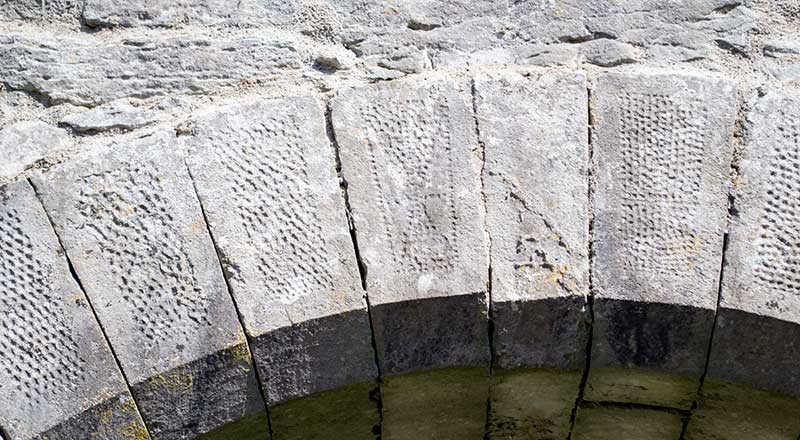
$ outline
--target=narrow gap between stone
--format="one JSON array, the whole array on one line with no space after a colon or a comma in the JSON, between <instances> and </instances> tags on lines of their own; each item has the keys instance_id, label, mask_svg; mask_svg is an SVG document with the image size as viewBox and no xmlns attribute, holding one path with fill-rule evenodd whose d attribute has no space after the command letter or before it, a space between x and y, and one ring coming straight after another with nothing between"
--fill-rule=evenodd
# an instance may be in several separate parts
<instances>
[{"instance_id":1,"label":"narrow gap between stone","mask_svg":"<svg viewBox=\"0 0 800 440\"><path fill-rule=\"evenodd\" d=\"M370 330L374 361L378 375L376 388L370 392L370 399L376 403L379 417L378 424L373 427L373 432L378 440L382 437L383 409L381 387L383 376L378 356L375 328L373 321L372 310L367 285L367 272L368 268L362 259L358 242L358 236L355 222L352 216L352 211L346 181L343 176L339 145L333 127L331 102L326 103L325 122L326 134L334 153L336 174L339 181L341 195L344 200L349 232L359 273L361 284L365 299Z\"/></svg>"},{"instance_id":2,"label":"narrow gap between stone","mask_svg":"<svg viewBox=\"0 0 800 440\"><path fill-rule=\"evenodd\" d=\"M5 429L1 426L0 427L0 439L5 440L10 440L11 438L10 436Z\"/></svg>"},{"instance_id":3,"label":"narrow gap between stone","mask_svg":"<svg viewBox=\"0 0 800 440\"><path fill-rule=\"evenodd\" d=\"M570 416L570 428L567 440L572 440L579 407L584 403L585 392L591 367L592 348L594 333L594 291L593 287L594 253L594 169L592 134L592 127L593 123L591 101L591 87L587 87L587 145L588 149L587 190L589 222L588 229L588 257L589 261L588 284L589 291L586 300L587 340L585 348L585 363L580 383L577 397Z\"/></svg>"},{"instance_id":4,"label":"narrow gap between stone","mask_svg":"<svg viewBox=\"0 0 800 440\"><path fill-rule=\"evenodd\" d=\"M475 78L471 78L471 94L475 136L479 146L480 152L481 167L480 172L481 194L484 210L484 232L488 245L487 278L486 293L488 298L487 325L489 352L490 357L489 362L490 381L494 375L495 359L494 337L495 331L493 308L492 283L493 270L492 267L492 238L488 228L489 214L486 193L485 177L486 165L486 146L482 139L478 114L478 109L476 83ZM490 384L486 404L484 440L490 439L491 423L491 382Z\"/></svg>"},{"instance_id":5,"label":"narrow gap between stone","mask_svg":"<svg viewBox=\"0 0 800 440\"><path fill-rule=\"evenodd\" d=\"M706 357L703 372L700 378L698 387L695 398L684 420L679 440L684 440L687 433L689 423L692 416L699 406L699 402L709 367L715 331L716 330L722 295L722 289L724 277L724 272L729 239L729 233L723 234L722 257L720 266L716 307L713 323L707 347ZM729 201L729 211L732 207Z\"/></svg>"},{"instance_id":6,"label":"narrow gap between stone","mask_svg":"<svg viewBox=\"0 0 800 440\"><path fill-rule=\"evenodd\" d=\"M33 190L47 219L52 232L53 232L64 255L71 276L78 286L87 302L87 303L108 347L118 369L125 383L127 389L135 406L136 411L146 430L148 438L152 439L151 431L141 413L139 404L133 391L130 383L112 344L102 323L100 320L92 301L79 277L68 253L49 213L45 206L40 192L32 180L28 177L27 182Z\"/></svg>"},{"instance_id":7,"label":"narrow gap between stone","mask_svg":"<svg viewBox=\"0 0 800 440\"><path fill-rule=\"evenodd\" d=\"M207 232L214 248L217 261L223 276L227 292L233 303L240 325L245 336L245 343L248 348L251 364L253 367L254 374L259 385L258 389L263 401L268 424L267 428L272 439L274 437L273 432L267 397L265 393L266 385L262 380L254 357L250 336L247 332L243 316L232 290L223 261L225 261L212 232L208 218L197 188L196 183L189 166L185 163L186 169L192 183L193 190L201 212Z\"/></svg>"}]
</instances>

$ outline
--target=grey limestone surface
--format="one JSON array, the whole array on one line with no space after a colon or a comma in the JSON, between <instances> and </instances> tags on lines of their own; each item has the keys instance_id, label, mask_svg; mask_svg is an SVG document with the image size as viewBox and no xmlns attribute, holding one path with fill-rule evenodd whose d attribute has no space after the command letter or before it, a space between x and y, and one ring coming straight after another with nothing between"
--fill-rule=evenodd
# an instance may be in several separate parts
<instances>
[{"instance_id":1,"label":"grey limestone surface","mask_svg":"<svg viewBox=\"0 0 800 440\"><path fill-rule=\"evenodd\" d=\"M65 131L40 121L24 121L13 124L0 130L0 156L3 160L0 164L0 185L14 180L25 171L34 167L38 162L58 155L66 150L73 143Z\"/></svg>"},{"instance_id":2,"label":"grey limestone surface","mask_svg":"<svg viewBox=\"0 0 800 440\"><path fill-rule=\"evenodd\" d=\"M41 204L29 183L24 180L0 187L0 327L0 413L0 424L9 436L8 440L22 440L46 438L92 438L112 440L130 439L129 433L145 433L135 438L144 440L148 438L140 416L85 296L77 282L72 278L62 249Z\"/></svg>"},{"instance_id":3,"label":"grey limestone surface","mask_svg":"<svg viewBox=\"0 0 800 440\"><path fill-rule=\"evenodd\" d=\"M632 73L602 74L593 88L591 103L593 159L596 172L594 240L594 333L587 399L645 403L689 409L704 367L715 314L727 208L727 198L736 103L734 83L715 76L640 71ZM647 369L675 375L675 382L647 378ZM642 376L624 370L631 367L646 371Z\"/></svg>"},{"instance_id":4,"label":"grey limestone surface","mask_svg":"<svg viewBox=\"0 0 800 440\"><path fill-rule=\"evenodd\" d=\"M494 438L513 435L535 438L568 433L571 409L578 393L588 336L589 250L588 167L588 93L586 77L582 73L566 71L499 71L477 77L474 85L478 131L484 150L484 190L487 208L487 225L491 239L493 344L495 370L530 369L566 369L561 375L548 371L531 370L512 375L499 374L492 392L492 421ZM540 392L538 409L531 411L521 410L520 402Z\"/></svg>"},{"instance_id":5,"label":"grey limestone surface","mask_svg":"<svg viewBox=\"0 0 800 440\"><path fill-rule=\"evenodd\" d=\"M158 130L110 139L100 139L87 146L81 161L63 165L42 176L36 176L35 182L78 276L93 304L129 382L154 440L187 438L198 435L245 416L264 411L247 345L225 282L183 159L178 152L174 131Z\"/></svg>"},{"instance_id":6,"label":"grey limestone surface","mask_svg":"<svg viewBox=\"0 0 800 440\"><path fill-rule=\"evenodd\" d=\"M367 310L336 172L334 152L326 135L325 107L319 99L309 95L276 100L251 100L226 106L195 117L188 124L190 132L179 137L181 144L189 151L187 160L245 328L252 341L255 359L270 405L347 385L377 379Z\"/></svg>"},{"instance_id":7,"label":"grey limestone surface","mask_svg":"<svg viewBox=\"0 0 800 440\"><path fill-rule=\"evenodd\" d=\"M131 130L140 128L175 117L176 111L181 109L186 103L180 98L167 98L153 103L140 102L136 100L121 99L86 110L70 113L61 118L59 122L77 132L84 133L102 132L113 130Z\"/></svg>"},{"instance_id":8,"label":"grey limestone surface","mask_svg":"<svg viewBox=\"0 0 800 440\"><path fill-rule=\"evenodd\" d=\"M0 34L0 74L5 84L16 90L32 91L46 96L54 103L69 103L81 105L95 105L124 97L144 98L176 92L191 93L209 92L224 87L240 86L243 82L273 77L279 73L287 74L301 66L301 58L292 40L281 40L268 33L250 36L225 38L187 35L168 37L133 36L121 39L95 40L80 36L59 36L42 32L33 36L22 34Z\"/></svg>"},{"instance_id":9,"label":"grey limestone surface","mask_svg":"<svg viewBox=\"0 0 800 440\"><path fill-rule=\"evenodd\" d=\"M487 289L488 261L480 187L480 162L468 82L456 80L432 78L422 83L401 82L344 91L332 102L332 120L361 258L365 268L367 291L371 305L381 372L393 374L431 368L488 366L487 315Z\"/></svg>"},{"instance_id":10,"label":"grey limestone surface","mask_svg":"<svg viewBox=\"0 0 800 440\"><path fill-rule=\"evenodd\" d=\"M800 164L800 95L797 91L774 89L755 99L747 115L749 129L735 183L734 215L726 257L718 321L708 374L719 379L748 384L764 390L800 397L800 377L793 371L800 359L800 244L797 229L800 224L800 207L797 203L797 168ZM766 348L780 346L780 351Z\"/></svg>"}]
</instances>

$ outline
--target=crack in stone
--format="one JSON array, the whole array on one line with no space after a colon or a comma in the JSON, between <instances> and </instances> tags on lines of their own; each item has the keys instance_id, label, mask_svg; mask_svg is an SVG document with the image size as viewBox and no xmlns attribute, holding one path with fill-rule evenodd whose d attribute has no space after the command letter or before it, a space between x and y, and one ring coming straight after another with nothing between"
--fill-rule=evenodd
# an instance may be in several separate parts
<instances>
[{"instance_id":1,"label":"crack in stone","mask_svg":"<svg viewBox=\"0 0 800 440\"><path fill-rule=\"evenodd\" d=\"M594 193L594 174L592 132L593 123L591 101L591 85L587 89L587 101L588 123L587 127L588 159L588 189L587 196L589 204L588 256L589 260L588 287L589 291L586 299L586 317L588 330L587 341L585 349L585 364L576 400L570 416L570 426L568 440L572 440L579 407L585 404L584 398L590 370L591 368L592 348L594 333L593 283L594 253L593 245L594 237L594 211L593 207Z\"/></svg>"},{"instance_id":2,"label":"crack in stone","mask_svg":"<svg viewBox=\"0 0 800 440\"><path fill-rule=\"evenodd\" d=\"M336 138L332 120L332 109L330 99L326 104L325 121L326 133L329 143L334 151L336 171L340 186L340 192L344 200L349 232L359 273L362 288L366 304L375 366L378 374L377 385L370 393L370 397L377 405L379 418L378 422L373 428L373 433L378 440L382 437L383 409L381 387L383 376L379 362L376 338L371 305L367 286L368 266L363 262L358 244L358 236L347 190L347 183L343 176L340 153L340 147Z\"/></svg>"},{"instance_id":3,"label":"crack in stone","mask_svg":"<svg viewBox=\"0 0 800 440\"><path fill-rule=\"evenodd\" d=\"M130 383L118 357L98 316L92 301L79 277L68 253L48 211L44 204L40 191L31 179L27 177L27 182L33 190L36 197L52 231L57 240L59 247L62 251L67 264L70 275L78 286L85 299L92 314L100 330L123 380L134 405L136 412L146 431L148 439L152 439L151 431L141 414L138 403L134 394ZM6 440L11 440L10 436L0 428L0 435Z\"/></svg>"},{"instance_id":4,"label":"crack in stone","mask_svg":"<svg viewBox=\"0 0 800 440\"><path fill-rule=\"evenodd\" d=\"M239 323L245 336L244 341L247 346L250 360L257 383L259 384L258 389L263 401L270 437L274 437L273 433L268 401L265 393L266 385L262 380L259 373L257 365L253 356L253 351L251 341L251 337L247 332L243 316L233 293L233 289L230 283L229 273L227 268L229 260L220 249L211 230L208 218L197 188L195 180L188 165L184 159L184 164L191 182L195 197L199 205L207 233L214 248L218 264L222 273L228 295L231 299L235 309Z\"/></svg>"}]
</instances>

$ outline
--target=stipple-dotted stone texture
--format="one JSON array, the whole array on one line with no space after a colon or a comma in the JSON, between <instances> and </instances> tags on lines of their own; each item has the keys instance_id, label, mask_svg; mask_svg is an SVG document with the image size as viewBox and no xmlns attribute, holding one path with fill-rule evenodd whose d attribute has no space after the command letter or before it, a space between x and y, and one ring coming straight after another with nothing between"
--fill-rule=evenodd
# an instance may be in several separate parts
<instances>
[{"instance_id":1,"label":"stipple-dotted stone texture","mask_svg":"<svg viewBox=\"0 0 800 440\"><path fill-rule=\"evenodd\" d=\"M592 90L591 104L593 157L596 174L594 240L594 334L592 348L592 365L586 395L589 400L643 403L690 409L704 368L716 308L723 239L727 213L727 195L736 104L734 83L717 77L689 74L641 73L602 74Z\"/></svg>"},{"instance_id":2,"label":"stipple-dotted stone texture","mask_svg":"<svg viewBox=\"0 0 800 440\"><path fill-rule=\"evenodd\" d=\"M709 361L708 376L703 393L706 402L702 415L690 425L692 438L703 438L707 435L733 435L737 432L790 437L800 431L800 404L778 395L800 397L800 378L795 374L800 357L800 274L800 238L797 231L800 226L800 207L797 196L800 153L800 92L776 89L751 100L747 117L749 129L735 181L733 220L727 248L717 323ZM730 382L750 385L761 391L755 407L750 405L751 397L735 391Z\"/></svg>"},{"instance_id":3,"label":"stipple-dotted stone texture","mask_svg":"<svg viewBox=\"0 0 800 440\"><path fill-rule=\"evenodd\" d=\"M480 159L468 80L431 78L423 82L401 82L344 91L332 103L333 128L340 151L342 175L345 180L370 302L379 364L384 376L446 367L475 368L471 386L480 388L489 363L487 286L488 260L480 186ZM405 386L397 385L383 395L385 409L395 408L395 416L416 410L413 398L401 391L429 382L442 384L463 381L469 374L459 373L444 379L420 377L403 379ZM393 422L384 416L384 425L389 429ZM429 423L442 423L429 417ZM463 417L453 414L453 421ZM480 393L465 392L472 397Z\"/></svg>"},{"instance_id":4,"label":"stipple-dotted stone texture","mask_svg":"<svg viewBox=\"0 0 800 440\"><path fill-rule=\"evenodd\" d=\"M243 417L264 411L249 351L211 241L183 159L178 153L174 131L156 131L98 141L89 146L80 161L64 165L35 180L59 234L123 368L153 440L189 438Z\"/></svg>"},{"instance_id":5,"label":"stipple-dotted stone texture","mask_svg":"<svg viewBox=\"0 0 800 440\"><path fill-rule=\"evenodd\" d=\"M477 76L474 86L478 129L485 156L484 179L488 227L491 239L493 340L495 368L499 382L492 390L492 411L493 439L509 435L552 435L564 437L568 434L571 414L585 364L585 351L588 335L586 298L589 293L588 126L588 93L585 75L573 72L543 71L512 72L505 71ZM533 406L517 404L531 395L540 395ZM529 369L504 378L502 370ZM562 374L540 369L561 369ZM523 413L513 410L528 407ZM551 391L540 396L543 389Z\"/></svg>"},{"instance_id":6,"label":"stipple-dotted stone texture","mask_svg":"<svg viewBox=\"0 0 800 440\"><path fill-rule=\"evenodd\" d=\"M133 401L89 304L78 283L72 278L62 249L42 206L29 183L24 180L0 188L0 323L0 423L12 440L22 440L46 438L93 438L111 440L123 440L146 431Z\"/></svg>"},{"instance_id":7,"label":"stipple-dotted stone texture","mask_svg":"<svg viewBox=\"0 0 800 440\"><path fill-rule=\"evenodd\" d=\"M345 212L344 200L336 176L334 151L326 136L325 107L317 98L307 96L275 100L250 100L216 109L192 119L190 132L179 140L189 150L188 163L229 283L254 351L254 356L270 405L315 393L377 379L367 310ZM346 411L371 413L371 419L359 420L366 435L378 421L377 407L370 402L367 393ZM359 425L344 409L336 420L306 421L330 425L337 423ZM280 417L280 411L273 411L270 418Z\"/></svg>"}]
</instances>

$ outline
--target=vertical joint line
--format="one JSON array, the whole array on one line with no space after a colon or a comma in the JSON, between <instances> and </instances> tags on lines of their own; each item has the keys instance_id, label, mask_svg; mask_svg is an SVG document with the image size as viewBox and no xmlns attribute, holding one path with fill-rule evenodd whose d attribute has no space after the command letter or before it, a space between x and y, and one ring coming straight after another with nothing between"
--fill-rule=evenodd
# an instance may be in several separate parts
<instances>
[{"instance_id":1,"label":"vertical joint line","mask_svg":"<svg viewBox=\"0 0 800 440\"><path fill-rule=\"evenodd\" d=\"M486 145L482 138L478 113L478 108L476 82L475 78L471 78L471 85L472 110L473 116L475 137L479 147L481 164L480 172L481 194L484 211L484 235L488 244L487 279L486 291L488 298L487 333L489 353L489 370L490 376L494 376L495 360L495 351L494 340L495 330L493 300L492 283L492 238L488 226L489 217L486 190L485 174L486 172ZM492 422L491 417L492 412L491 403L491 393L487 396L485 416L484 439L489 440L491 433L491 426Z\"/></svg>"},{"instance_id":2,"label":"vertical joint line","mask_svg":"<svg viewBox=\"0 0 800 440\"><path fill-rule=\"evenodd\" d=\"M272 421L270 415L268 402L266 392L266 384L262 381L253 352L250 336L246 330L244 319L232 290L227 274L226 268L223 263L224 259L222 253L212 232L205 208L200 197L195 180L187 163L183 161L190 178L195 196L201 211L206 230L213 246L215 251L215 255L226 287L227 292L232 302L238 318L240 326L245 336L245 343L247 346L251 363L256 380L259 385L259 393L262 398L268 423L267 427L271 438L273 437Z\"/></svg>"},{"instance_id":3,"label":"vertical joint line","mask_svg":"<svg viewBox=\"0 0 800 440\"><path fill-rule=\"evenodd\" d=\"M572 440L578 410L585 398L585 392L591 368L593 339L594 335L594 292L593 277L595 253L594 248L594 196L595 184L593 144L592 140L593 128L593 121L591 97L592 87L587 85L587 146L588 150L587 179L588 221L588 257L589 261L588 284L588 293L585 304L586 310L585 314L587 323L587 339L585 349L585 361L578 392L570 417L570 428L567 439Z\"/></svg>"},{"instance_id":4,"label":"vertical joint line","mask_svg":"<svg viewBox=\"0 0 800 440\"><path fill-rule=\"evenodd\" d=\"M378 385L371 395L371 399L377 403L379 419L377 424L372 431L380 438L383 424L383 407L381 393L381 385L383 381L383 375L379 361L375 327L372 312L372 307L369 296L367 281L368 268L362 258L358 242L358 236L355 222L353 218L347 183L343 175L340 151L340 146L337 140L333 126L331 101L326 102L325 115L325 125L326 135L334 154L336 175L339 181L340 192L345 204L345 213L352 245L366 304L368 321L369 323L374 362L378 376Z\"/></svg>"},{"instance_id":5,"label":"vertical joint line","mask_svg":"<svg viewBox=\"0 0 800 440\"><path fill-rule=\"evenodd\" d=\"M148 438L152 439L151 431L141 413L139 404L134 393L130 382L123 368L114 348L100 319L89 295L80 279L63 242L55 227L53 220L45 205L40 191L29 177L27 180L41 206L50 227L63 253L71 276L78 286L82 293L102 334L108 348L121 375L135 406L136 411L146 430Z\"/></svg>"},{"instance_id":6,"label":"vertical joint line","mask_svg":"<svg viewBox=\"0 0 800 440\"><path fill-rule=\"evenodd\" d=\"M474 77L471 81L471 89L472 107L474 126L474 132L479 146L481 165L480 173L481 193L484 211L484 234L488 244L487 279L486 289L488 297L488 338L490 353L490 360L489 369L491 374L494 374L495 355L494 342L494 322L492 284L492 238L488 228L488 206L487 202L485 178L486 168L486 148L485 143L482 138L478 116L478 109L476 83Z\"/></svg>"}]
</instances>

